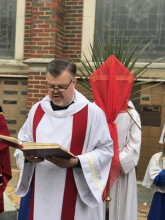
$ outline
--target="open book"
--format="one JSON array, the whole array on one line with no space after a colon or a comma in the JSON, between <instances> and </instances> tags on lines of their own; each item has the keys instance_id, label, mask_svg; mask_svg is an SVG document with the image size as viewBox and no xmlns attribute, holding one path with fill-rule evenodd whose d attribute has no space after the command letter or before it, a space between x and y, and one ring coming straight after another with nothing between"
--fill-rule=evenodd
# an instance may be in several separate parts
<instances>
[{"instance_id":1,"label":"open book","mask_svg":"<svg viewBox=\"0 0 165 220\"><path fill-rule=\"evenodd\" d=\"M70 152L65 149L58 144L54 143L41 143L29 142L25 142L23 143L16 138L8 136L0 135L0 142L4 142L5 143L11 147L13 147L17 149L19 149L27 153L27 154L36 156L40 158L44 158L55 155L55 156L59 156L65 158L75 158L75 156Z\"/></svg>"}]
</instances>

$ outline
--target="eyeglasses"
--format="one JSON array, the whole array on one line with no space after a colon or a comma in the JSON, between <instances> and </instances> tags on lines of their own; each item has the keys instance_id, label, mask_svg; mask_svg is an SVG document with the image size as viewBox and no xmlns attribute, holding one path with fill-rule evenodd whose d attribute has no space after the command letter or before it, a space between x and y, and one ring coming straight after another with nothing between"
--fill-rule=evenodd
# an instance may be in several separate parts
<instances>
[{"instance_id":1,"label":"eyeglasses","mask_svg":"<svg viewBox=\"0 0 165 220\"><path fill-rule=\"evenodd\" d=\"M47 90L52 92L56 90L59 92L65 92L68 88L73 80L72 78L68 85L64 88L65 87L56 88L51 85L52 86L46 86L46 88Z\"/></svg>"}]
</instances>

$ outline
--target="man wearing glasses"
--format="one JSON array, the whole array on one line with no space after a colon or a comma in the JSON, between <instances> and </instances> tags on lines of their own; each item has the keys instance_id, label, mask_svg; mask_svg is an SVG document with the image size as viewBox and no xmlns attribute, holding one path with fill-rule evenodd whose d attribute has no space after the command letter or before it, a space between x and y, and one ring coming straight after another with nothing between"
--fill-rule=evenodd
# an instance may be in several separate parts
<instances>
[{"instance_id":1,"label":"man wearing glasses","mask_svg":"<svg viewBox=\"0 0 165 220\"><path fill-rule=\"evenodd\" d=\"M57 143L66 149L72 152L76 157L71 159L63 158L53 155L44 160L24 153L25 161L23 164L17 189L17 194L21 197L25 196L29 191L30 197L29 205L20 210L23 217L18 219L51 220L103 220L102 205L102 194L108 177L111 161L113 154L113 146L105 116L102 110L93 103L89 102L86 98L75 89L76 81L76 66L70 60L64 59L55 59L48 64L46 72L46 86L48 94L44 99L34 105L30 111L28 118L18 134L18 138L24 142ZM39 118L37 124L35 124L36 118Z\"/></svg>"}]
</instances>

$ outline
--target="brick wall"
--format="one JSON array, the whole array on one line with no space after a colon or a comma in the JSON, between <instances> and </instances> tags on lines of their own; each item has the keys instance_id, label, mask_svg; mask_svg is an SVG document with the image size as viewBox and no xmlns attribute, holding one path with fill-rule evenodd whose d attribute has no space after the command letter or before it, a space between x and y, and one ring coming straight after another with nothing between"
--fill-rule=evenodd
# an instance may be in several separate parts
<instances>
[{"instance_id":1,"label":"brick wall","mask_svg":"<svg viewBox=\"0 0 165 220\"><path fill-rule=\"evenodd\" d=\"M40 1L31 1L27 0L26 4L25 23L25 51L24 58L54 58L55 55L62 56L63 46L63 30L64 26L63 24L65 16L64 0L57 1L53 0L48 2Z\"/></svg>"},{"instance_id":2,"label":"brick wall","mask_svg":"<svg viewBox=\"0 0 165 220\"><path fill-rule=\"evenodd\" d=\"M32 17L32 0L26 0L25 11L25 27L24 42L24 58L26 59L30 57L31 49L31 33Z\"/></svg>"},{"instance_id":3,"label":"brick wall","mask_svg":"<svg viewBox=\"0 0 165 220\"><path fill-rule=\"evenodd\" d=\"M83 4L83 0L56 0L46 1L37 0L39 1L26 0L25 25L25 34L24 55L24 59L31 58L50 58L59 57L76 58L76 54L81 56L81 40L82 36Z\"/></svg>"},{"instance_id":4,"label":"brick wall","mask_svg":"<svg viewBox=\"0 0 165 220\"><path fill-rule=\"evenodd\" d=\"M83 0L66 0L65 3L65 16L64 29L65 27L64 36L64 55L65 57L69 57L76 60L78 54L80 57L81 53L81 47L82 33L82 29L83 11Z\"/></svg>"},{"instance_id":5,"label":"brick wall","mask_svg":"<svg viewBox=\"0 0 165 220\"><path fill-rule=\"evenodd\" d=\"M45 89L45 85L46 81L45 72L29 72L28 81L28 88L27 98L28 100L27 105L27 109L28 113L29 111L34 104L42 99L47 94L47 90Z\"/></svg>"},{"instance_id":6,"label":"brick wall","mask_svg":"<svg viewBox=\"0 0 165 220\"><path fill-rule=\"evenodd\" d=\"M35 58L58 58L62 57L69 58L76 60L76 57L81 55L82 26L83 14L83 0L26 0L25 25L25 32L24 55L24 59ZM35 102L44 97L45 93L40 87L45 79L42 74L46 73L34 72L30 72L28 79L28 111Z\"/></svg>"}]
</instances>

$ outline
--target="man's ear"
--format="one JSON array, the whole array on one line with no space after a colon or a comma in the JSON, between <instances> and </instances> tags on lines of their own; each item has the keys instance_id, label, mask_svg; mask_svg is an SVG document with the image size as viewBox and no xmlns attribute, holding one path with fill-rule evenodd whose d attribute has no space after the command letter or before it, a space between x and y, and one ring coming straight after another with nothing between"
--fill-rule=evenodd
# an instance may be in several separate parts
<instances>
[{"instance_id":1,"label":"man's ear","mask_svg":"<svg viewBox=\"0 0 165 220\"><path fill-rule=\"evenodd\" d=\"M77 81L77 77L74 77L73 82L74 85L76 85Z\"/></svg>"}]
</instances>

